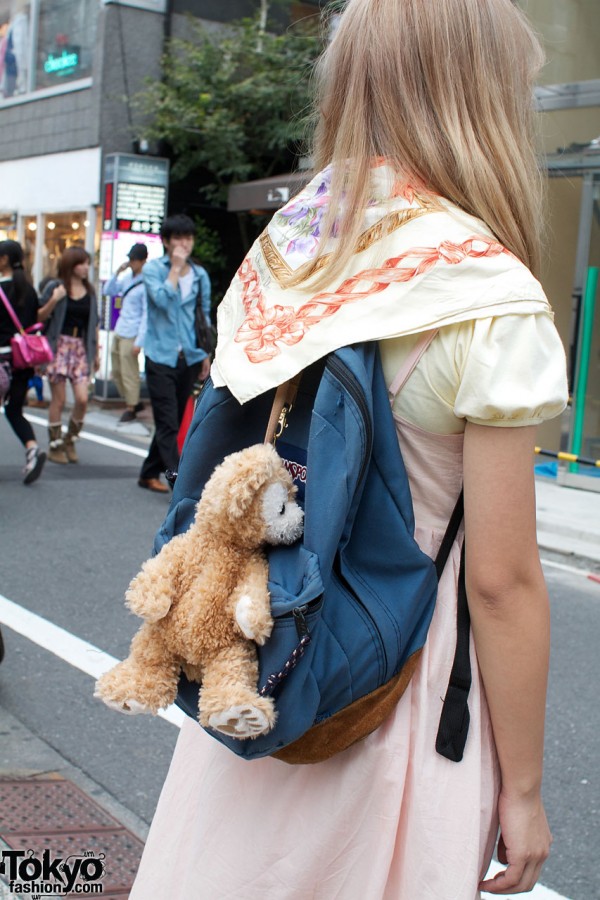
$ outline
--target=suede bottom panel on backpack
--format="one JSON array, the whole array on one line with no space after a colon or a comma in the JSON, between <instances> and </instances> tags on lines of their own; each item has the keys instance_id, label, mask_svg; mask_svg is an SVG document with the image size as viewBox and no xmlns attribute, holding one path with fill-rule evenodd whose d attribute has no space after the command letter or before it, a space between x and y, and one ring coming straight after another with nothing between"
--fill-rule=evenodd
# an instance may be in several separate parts
<instances>
[{"instance_id":1,"label":"suede bottom panel on backpack","mask_svg":"<svg viewBox=\"0 0 600 900\"><path fill-rule=\"evenodd\" d=\"M378 728L392 712L405 691L413 675L423 649L418 649L406 662L399 673L387 683L314 726L300 738L279 751L272 754L275 759L291 764L310 764L322 762L339 753L370 734Z\"/></svg>"}]
</instances>

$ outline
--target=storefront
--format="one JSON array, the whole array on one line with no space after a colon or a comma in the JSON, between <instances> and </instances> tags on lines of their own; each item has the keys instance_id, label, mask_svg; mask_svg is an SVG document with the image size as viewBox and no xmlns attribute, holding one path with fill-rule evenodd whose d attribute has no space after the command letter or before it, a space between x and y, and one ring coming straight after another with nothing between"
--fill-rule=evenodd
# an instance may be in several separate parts
<instances>
[{"instance_id":1,"label":"storefront","mask_svg":"<svg viewBox=\"0 0 600 900\"><path fill-rule=\"evenodd\" d=\"M42 92L50 93L60 90L78 80L91 79L99 3L95 0L0 0L0 103L13 100L19 102L26 95Z\"/></svg>"},{"instance_id":2,"label":"storefront","mask_svg":"<svg viewBox=\"0 0 600 900\"><path fill-rule=\"evenodd\" d=\"M101 154L100 147L86 150L13 160L0 163L0 236L18 240L24 248L28 272L36 286L45 277L55 275L58 258L64 249L71 246L83 246L91 255L95 273L97 268L101 229L100 198L100 176Z\"/></svg>"}]
</instances>

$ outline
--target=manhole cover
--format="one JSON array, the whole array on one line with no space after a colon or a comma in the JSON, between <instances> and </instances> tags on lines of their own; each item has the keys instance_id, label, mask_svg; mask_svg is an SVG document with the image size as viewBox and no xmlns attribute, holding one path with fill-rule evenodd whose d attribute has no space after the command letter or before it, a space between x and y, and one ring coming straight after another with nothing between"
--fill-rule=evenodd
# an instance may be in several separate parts
<instances>
[{"instance_id":1,"label":"manhole cover","mask_svg":"<svg viewBox=\"0 0 600 900\"><path fill-rule=\"evenodd\" d=\"M102 885L102 900L114 900L128 896L141 858L143 843L74 784L62 778L12 780L0 778L0 837L10 850L23 851L21 856L4 856L4 871L0 877L7 886L12 881L35 881L56 884L57 880L52 873L60 872L63 885L69 876L66 867L72 874L73 885L82 885L87 879L89 887ZM12 895L0 892L0 899ZM75 896L74 892L63 896Z\"/></svg>"}]
</instances>

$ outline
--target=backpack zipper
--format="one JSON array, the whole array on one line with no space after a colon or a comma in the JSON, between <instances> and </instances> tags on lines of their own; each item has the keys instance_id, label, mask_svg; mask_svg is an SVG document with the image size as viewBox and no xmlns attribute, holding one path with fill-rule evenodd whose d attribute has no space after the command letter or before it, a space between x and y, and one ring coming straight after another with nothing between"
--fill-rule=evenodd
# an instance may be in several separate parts
<instances>
[{"instance_id":1,"label":"backpack zipper","mask_svg":"<svg viewBox=\"0 0 600 900\"><path fill-rule=\"evenodd\" d=\"M366 437L366 450L363 456L357 484L357 489L362 483L372 451L373 443L373 425L367 403L355 377L339 359L332 354L328 357L326 366L332 374L346 389L357 405L364 424ZM339 557L336 555L333 568L333 572L340 585L348 595L363 611L372 624L374 633L379 636L379 644L383 659L384 671L387 671L387 656L377 623L368 608L342 575Z\"/></svg>"},{"instance_id":2,"label":"backpack zipper","mask_svg":"<svg viewBox=\"0 0 600 900\"><path fill-rule=\"evenodd\" d=\"M358 407L365 427L366 441L366 451L363 456L357 484L358 489L365 475L373 444L373 427L368 407L363 394L355 378L343 363L331 354L327 360L326 366L342 385L346 388Z\"/></svg>"},{"instance_id":3,"label":"backpack zipper","mask_svg":"<svg viewBox=\"0 0 600 900\"><path fill-rule=\"evenodd\" d=\"M366 449L362 459L357 482L357 490L365 476L373 445L373 427L367 403L356 379L343 363L331 354L327 360L326 366L334 377L343 385L355 402L359 410L364 426L366 438ZM295 623L298 636L300 642L286 662L280 672L269 675L263 688L258 692L262 695L271 694L297 664L311 638L306 616L311 606L320 601L320 597L308 604L294 608L291 612ZM374 632L379 636L379 642L384 664L384 671L387 670L387 657L377 624L368 609L339 572L339 560L334 561L334 572L341 586L351 599L361 608L372 624ZM284 410L283 427L285 427L285 416L289 410Z\"/></svg>"}]
</instances>

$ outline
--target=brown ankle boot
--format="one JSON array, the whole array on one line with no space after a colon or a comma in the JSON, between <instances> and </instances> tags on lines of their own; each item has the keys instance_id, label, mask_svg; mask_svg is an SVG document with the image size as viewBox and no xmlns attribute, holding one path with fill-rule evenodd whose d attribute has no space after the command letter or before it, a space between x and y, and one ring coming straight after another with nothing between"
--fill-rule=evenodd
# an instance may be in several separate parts
<instances>
[{"instance_id":1,"label":"brown ankle boot","mask_svg":"<svg viewBox=\"0 0 600 900\"><path fill-rule=\"evenodd\" d=\"M59 422L58 424L50 424L48 428L49 434L49 444L48 459L54 463L67 464L68 460L62 435L62 426Z\"/></svg>"},{"instance_id":2,"label":"brown ankle boot","mask_svg":"<svg viewBox=\"0 0 600 900\"><path fill-rule=\"evenodd\" d=\"M78 463L79 459L75 447L75 443L82 428L83 422L77 422L71 418L68 425L68 430L64 440L66 455L69 463Z\"/></svg>"}]
</instances>

